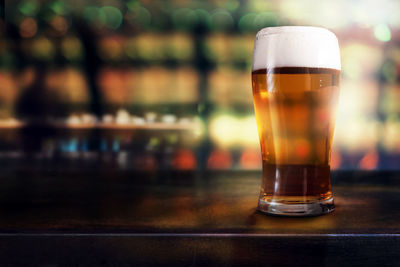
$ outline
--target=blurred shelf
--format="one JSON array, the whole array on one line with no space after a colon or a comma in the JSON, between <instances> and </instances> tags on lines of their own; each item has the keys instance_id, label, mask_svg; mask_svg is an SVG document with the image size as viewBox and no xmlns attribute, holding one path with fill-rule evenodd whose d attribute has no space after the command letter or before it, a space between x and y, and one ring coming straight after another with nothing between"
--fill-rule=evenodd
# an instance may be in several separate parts
<instances>
[{"instance_id":1,"label":"blurred shelf","mask_svg":"<svg viewBox=\"0 0 400 267\"><path fill-rule=\"evenodd\" d=\"M57 123L43 124L46 126L62 129L90 130L93 129L118 130L179 130L193 130L199 126L195 123L165 123L155 122L157 123L133 124L125 124L103 123L83 123L77 124ZM20 129L29 125L27 123L19 122L0 122L0 129Z\"/></svg>"},{"instance_id":2,"label":"blurred shelf","mask_svg":"<svg viewBox=\"0 0 400 267\"><path fill-rule=\"evenodd\" d=\"M25 126L26 124L22 122L16 121L9 121L3 122L5 121L0 121L0 129L12 129L21 128Z\"/></svg>"},{"instance_id":3,"label":"blurred shelf","mask_svg":"<svg viewBox=\"0 0 400 267\"><path fill-rule=\"evenodd\" d=\"M157 123L135 124L119 124L109 123L87 124L54 124L54 126L58 128L73 129L100 129L121 130L132 130L136 129L141 130L191 130L195 129L196 125L195 123L187 123L183 124L179 123L161 123L155 122Z\"/></svg>"}]
</instances>

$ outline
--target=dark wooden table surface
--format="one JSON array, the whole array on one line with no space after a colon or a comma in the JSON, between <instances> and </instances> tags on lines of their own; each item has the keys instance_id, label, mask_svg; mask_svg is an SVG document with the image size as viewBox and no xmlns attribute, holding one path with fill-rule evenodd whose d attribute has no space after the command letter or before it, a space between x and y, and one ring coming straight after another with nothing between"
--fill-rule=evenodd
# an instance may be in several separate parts
<instances>
[{"instance_id":1,"label":"dark wooden table surface","mask_svg":"<svg viewBox=\"0 0 400 267\"><path fill-rule=\"evenodd\" d=\"M246 264L272 266L316 266L359 266L400 266L400 172L335 172L332 177L336 208L333 213L319 217L291 218L268 216L256 211L261 172L165 172L141 173L132 171L16 170L5 170L0 175L0 266L8 266L122 266L141 265L145 266L162 265L241 265Z\"/></svg>"}]
</instances>

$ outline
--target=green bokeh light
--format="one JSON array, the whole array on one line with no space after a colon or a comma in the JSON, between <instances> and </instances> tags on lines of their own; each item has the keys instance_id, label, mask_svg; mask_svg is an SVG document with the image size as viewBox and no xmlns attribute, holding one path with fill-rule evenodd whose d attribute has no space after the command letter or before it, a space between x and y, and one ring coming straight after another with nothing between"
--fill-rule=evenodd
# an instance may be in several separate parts
<instances>
[{"instance_id":1,"label":"green bokeh light","mask_svg":"<svg viewBox=\"0 0 400 267\"><path fill-rule=\"evenodd\" d=\"M253 22L256 29L260 29L265 27L276 26L277 24L277 18L275 14L271 12L260 12L255 18Z\"/></svg>"},{"instance_id":2,"label":"green bokeh light","mask_svg":"<svg viewBox=\"0 0 400 267\"><path fill-rule=\"evenodd\" d=\"M375 26L374 30L374 34L376 38L380 41L385 42L387 42L391 40L391 32L389 28L386 24L380 24L376 26Z\"/></svg>"},{"instance_id":3,"label":"green bokeh light","mask_svg":"<svg viewBox=\"0 0 400 267\"><path fill-rule=\"evenodd\" d=\"M109 28L114 30L119 28L121 26L123 17L121 11L117 8L113 6L105 6L100 9L104 12L105 16L105 25Z\"/></svg>"},{"instance_id":4,"label":"green bokeh light","mask_svg":"<svg viewBox=\"0 0 400 267\"><path fill-rule=\"evenodd\" d=\"M136 0L130 0L126 1L126 6L127 6L129 10L135 10L137 8L141 6L140 2Z\"/></svg>"},{"instance_id":5,"label":"green bokeh light","mask_svg":"<svg viewBox=\"0 0 400 267\"><path fill-rule=\"evenodd\" d=\"M212 27L217 30L227 30L231 29L234 23L233 17L232 17L230 13L225 10L218 10L212 14Z\"/></svg>"},{"instance_id":6,"label":"green bokeh light","mask_svg":"<svg viewBox=\"0 0 400 267\"><path fill-rule=\"evenodd\" d=\"M51 4L51 8L56 14L63 15L67 13L67 9L66 4L62 1L56 1Z\"/></svg>"},{"instance_id":7,"label":"green bokeh light","mask_svg":"<svg viewBox=\"0 0 400 267\"><path fill-rule=\"evenodd\" d=\"M235 11L240 5L239 1L237 0L232 0L228 1L225 5L225 8L230 11Z\"/></svg>"},{"instance_id":8,"label":"green bokeh light","mask_svg":"<svg viewBox=\"0 0 400 267\"><path fill-rule=\"evenodd\" d=\"M179 29L191 29L192 27L198 23L199 19L197 12L193 11L192 9L186 8L181 8L173 12L172 18L174 26Z\"/></svg>"},{"instance_id":9,"label":"green bokeh light","mask_svg":"<svg viewBox=\"0 0 400 267\"><path fill-rule=\"evenodd\" d=\"M131 7L128 12L126 16L127 19L131 25L135 26L139 26L143 28L145 28L149 26L151 22L151 13L145 8L139 4Z\"/></svg>"},{"instance_id":10,"label":"green bokeh light","mask_svg":"<svg viewBox=\"0 0 400 267\"><path fill-rule=\"evenodd\" d=\"M209 12L203 9L196 9L195 11L197 15L198 19L198 23L200 23L206 28L210 28L211 26L211 16Z\"/></svg>"},{"instance_id":11,"label":"green bokeh light","mask_svg":"<svg viewBox=\"0 0 400 267\"><path fill-rule=\"evenodd\" d=\"M148 26L151 22L151 14L147 9L143 7L139 7L138 10L138 14L137 18L139 23L143 26Z\"/></svg>"},{"instance_id":12,"label":"green bokeh light","mask_svg":"<svg viewBox=\"0 0 400 267\"><path fill-rule=\"evenodd\" d=\"M84 17L89 23L94 24L99 27L105 26L104 25L106 20L106 16L105 12L101 9L96 7L86 7L84 10Z\"/></svg>"},{"instance_id":13,"label":"green bokeh light","mask_svg":"<svg viewBox=\"0 0 400 267\"><path fill-rule=\"evenodd\" d=\"M36 14L39 10L39 6L37 2L37 1L32 0L34 1L23 1L19 3L18 8L21 13L28 16L32 16Z\"/></svg>"},{"instance_id":14,"label":"green bokeh light","mask_svg":"<svg viewBox=\"0 0 400 267\"><path fill-rule=\"evenodd\" d=\"M249 31L253 31L254 29L254 21L257 15L256 13L248 13L244 15L240 18L238 25L239 30L243 32Z\"/></svg>"}]
</instances>

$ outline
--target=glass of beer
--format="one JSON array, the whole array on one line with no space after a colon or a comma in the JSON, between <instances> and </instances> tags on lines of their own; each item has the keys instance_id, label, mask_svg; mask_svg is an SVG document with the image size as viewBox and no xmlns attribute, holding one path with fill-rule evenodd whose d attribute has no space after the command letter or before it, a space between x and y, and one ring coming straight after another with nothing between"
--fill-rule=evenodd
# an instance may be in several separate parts
<instances>
[{"instance_id":1,"label":"glass of beer","mask_svg":"<svg viewBox=\"0 0 400 267\"><path fill-rule=\"evenodd\" d=\"M309 216L325 214L334 210L334 205L330 180L330 163L331 151L339 93L340 72L341 68L339 47L337 38L332 32L324 28L296 26L264 28L257 33L254 48L252 71L252 83L255 112L262 154L263 168L261 191L258 204L258 209L263 212L271 214L289 216Z\"/></svg>"}]
</instances>

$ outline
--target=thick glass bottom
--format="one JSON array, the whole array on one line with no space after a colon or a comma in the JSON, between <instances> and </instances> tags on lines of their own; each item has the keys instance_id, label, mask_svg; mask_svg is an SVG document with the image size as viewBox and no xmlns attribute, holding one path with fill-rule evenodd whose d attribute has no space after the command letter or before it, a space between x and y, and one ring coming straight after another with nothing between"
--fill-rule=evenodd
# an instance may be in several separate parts
<instances>
[{"instance_id":1,"label":"thick glass bottom","mask_svg":"<svg viewBox=\"0 0 400 267\"><path fill-rule=\"evenodd\" d=\"M274 215L285 216L299 217L304 216L316 216L326 214L332 212L335 208L333 198L322 200L317 202L297 203L286 203L270 201L267 201L261 198L260 197L258 204L258 210L265 213Z\"/></svg>"}]
</instances>

